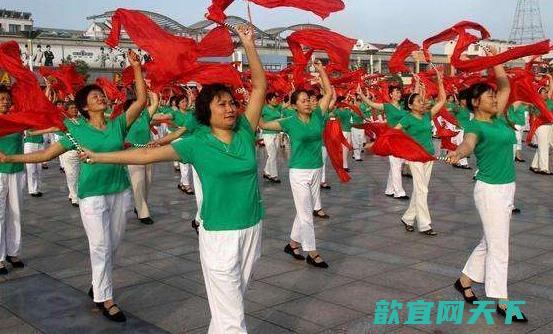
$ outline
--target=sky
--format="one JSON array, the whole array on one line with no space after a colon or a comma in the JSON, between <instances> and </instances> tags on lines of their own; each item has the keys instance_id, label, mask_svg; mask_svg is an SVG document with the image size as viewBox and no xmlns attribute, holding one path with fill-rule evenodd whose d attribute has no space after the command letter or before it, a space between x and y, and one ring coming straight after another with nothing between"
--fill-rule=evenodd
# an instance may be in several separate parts
<instances>
[{"instance_id":1,"label":"sky","mask_svg":"<svg viewBox=\"0 0 553 334\"><path fill-rule=\"evenodd\" d=\"M251 4L253 23L261 29L266 29L304 23L321 24L349 37L375 43L399 42L406 38L419 42L430 36L439 32L462 20L472 20L484 25L495 39L508 39L517 1L513 0L344 0L347 9L333 14L324 21L314 14L295 9L268 9ZM0 0L0 8L32 12L35 26L42 27L85 30L91 22L86 20L87 16L96 15L119 7L154 11L172 18L187 26L203 19L206 9L210 4L211 0L129 0L125 1L105 0ZM538 0L540 4L542 20L546 37L553 37L553 0ZM246 17L246 0L237 0L227 9L227 14Z\"/></svg>"}]
</instances>

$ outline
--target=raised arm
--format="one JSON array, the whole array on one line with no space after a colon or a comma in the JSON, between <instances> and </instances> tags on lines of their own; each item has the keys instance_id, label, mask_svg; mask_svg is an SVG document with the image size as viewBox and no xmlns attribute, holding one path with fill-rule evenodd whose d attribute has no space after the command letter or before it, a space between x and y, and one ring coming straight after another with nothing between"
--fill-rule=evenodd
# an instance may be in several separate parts
<instances>
[{"instance_id":1,"label":"raised arm","mask_svg":"<svg viewBox=\"0 0 553 334\"><path fill-rule=\"evenodd\" d=\"M316 60L313 65L316 69L320 75L322 88L323 92L322 91L323 97L319 100L319 105L324 115L329 109L332 98L332 87L330 83L330 80L327 74L325 69L320 60Z\"/></svg>"},{"instance_id":2,"label":"raised arm","mask_svg":"<svg viewBox=\"0 0 553 334\"><path fill-rule=\"evenodd\" d=\"M267 83L264 70L255 47L255 40L253 26L239 26L237 31L245 50L251 72L252 89L248 103L246 107L245 114L254 132L257 128L261 117L261 112L265 102L265 98Z\"/></svg>"},{"instance_id":3,"label":"raised arm","mask_svg":"<svg viewBox=\"0 0 553 334\"><path fill-rule=\"evenodd\" d=\"M159 107L159 95L160 94L149 91L148 90L148 95L150 99L150 104L147 109L150 116L151 119L155 113L156 113Z\"/></svg>"},{"instance_id":4,"label":"raised arm","mask_svg":"<svg viewBox=\"0 0 553 334\"><path fill-rule=\"evenodd\" d=\"M511 89L510 87L510 83L503 65L495 65L493 69L496 77L497 90L496 94L498 109L502 114L504 112L508 104L508 101ZM485 52L489 55L497 55L497 50L492 46L484 48Z\"/></svg>"},{"instance_id":5,"label":"raised arm","mask_svg":"<svg viewBox=\"0 0 553 334\"><path fill-rule=\"evenodd\" d=\"M431 116L434 117L440 110L445 104L447 98L444 86L442 73L438 70L436 69L437 78L438 86L438 100L437 100L435 105L431 108Z\"/></svg>"},{"instance_id":6,"label":"raised arm","mask_svg":"<svg viewBox=\"0 0 553 334\"><path fill-rule=\"evenodd\" d=\"M357 90L357 92L363 101L364 102L370 107L377 110L382 111L384 110L384 104L382 103L376 103L369 99L364 93L360 85L358 85Z\"/></svg>"},{"instance_id":7,"label":"raised arm","mask_svg":"<svg viewBox=\"0 0 553 334\"><path fill-rule=\"evenodd\" d=\"M113 164L136 165L144 165L157 162L172 161L180 160L180 158L174 149L170 144L162 147L150 148L145 148L131 149L123 151L101 153L97 153L86 150L79 155L82 161L87 161L87 163L106 163Z\"/></svg>"},{"instance_id":8,"label":"raised arm","mask_svg":"<svg viewBox=\"0 0 553 334\"><path fill-rule=\"evenodd\" d=\"M145 82L143 76L140 59L136 53L132 51L129 51L128 56L129 62L133 69L135 81L136 96L136 100L130 105L126 112L126 119L127 127L130 127L135 120L139 117L147 102L147 91Z\"/></svg>"},{"instance_id":9,"label":"raised arm","mask_svg":"<svg viewBox=\"0 0 553 334\"><path fill-rule=\"evenodd\" d=\"M0 163L39 163L49 161L53 159L66 152L66 150L60 143L56 142L50 146L46 149L26 154L6 155L0 151Z\"/></svg>"},{"instance_id":10,"label":"raised arm","mask_svg":"<svg viewBox=\"0 0 553 334\"><path fill-rule=\"evenodd\" d=\"M473 152L476 145L478 141L478 137L472 133L468 133L464 135L464 139L462 143L458 146L456 150L451 152L447 156L447 163L453 164L457 164L460 160L468 156Z\"/></svg>"},{"instance_id":11,"label":"raised arm","mask_svg":"<svg viewBox=\"0 0 553 334\"><path fill-rule=\"evenodd\" d=\"M553 76L550 74L545 75L548 77L549 81L548 98L549 99L553 100Z\"/></svg>"}]
</instances>

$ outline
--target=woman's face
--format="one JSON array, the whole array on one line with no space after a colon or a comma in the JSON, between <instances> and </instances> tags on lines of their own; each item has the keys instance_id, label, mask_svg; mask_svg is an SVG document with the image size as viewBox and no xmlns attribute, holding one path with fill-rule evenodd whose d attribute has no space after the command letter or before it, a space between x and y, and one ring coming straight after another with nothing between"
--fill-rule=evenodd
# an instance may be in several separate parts
<instances>
[{"instance_id":1,"label":"woman's face","mask_svg":"<svg viewBox=\"0 0 553 334\"><path fill-rule=\"evenodd\" d=\"M107 100L104 93L102 91L98 90L93 90L88 94L87 99L87 104L85 108L89 113L100 112L104 113L103 112L107 109L108 105Z\"/></svg>"},{"instance_id":2,"label":"woman's face","mask_svg":"<svg viewBox=\"0 0 553 334\"><path fill-rule=\"evenodd\" d=\"M546 88L542 88L539 93L540 95L544 100L548 98L548 89Z\"/></svg>"},{"instance_id":3,"label":"woman's face","mask_svg":"<svg viewBox=\"0 0 553 334\"><path fill-rule=\"evenodd\" d=\"M498 104L497 99L496 92L492 90L489 90L484 93L477 99L473 99L473 106L479 111L493 115L495 115L499 112L498 109Z\"/></svg>"},{"instance_id":4,"label":"woman's face","mask_svg":"<svg viewBox=\"0 0 553 334\"><path fill-rule=\"evenodd\" d=\"M78 110L76 106L72 104L73 105L69 105L66 112L68 116L68 117L73 118L77 117L78 113Z\"/></svg>"},{"instance_id":5,"label":"woman's face","mask_svg":"<svg viewBox=\"0 0 553 334\"><path fill-rule=\"evenodd\" d=\"M226 129L233 129L237 119L238 114L236 106L234 100L230 94L226 92L224 92L214 97L210 104L211 115L210 122L211 128Z\"/></svg>"},{"instance_id":6,"label":"woman's face","mask_svg":"<svg viewBox=\"0 0 553 334\"><path fill-rule=\"evenodd\" d=\"M319 104L319 100L318 100L317 96L313 95L309 97L309 102L310 100L312 110L316 108Z\"/></svg>"},{"instance_id":7,"label":"woman's face","mask_svg":"<svg viewBox=\"0 0 553 334\"><path fill-rule=\"evenodd\" d=\"M297 100L295 106L298 112L298 113L305 114L311 114L313 107L312 101L310 100L308 95L304 92L302 92L298 95Z\"/></svg>"},{"instance_id":8,"label":"woman's face","mask_svg":"<svg viewBox=\"0 0 553 334\"><path fill-rule=\"evenodd\" d=\"M412 100L412 102L409 106L412 112L415 113L420 114L424 113L425 109L425 105L423 100L421 96L420 95L416 95Z\"/></svg>"},{"instance_id":9,"label":"woman's face","mask_svg":"<svg viewBox=\"0 0 553 334\"><path fill-rule=\"evenodd\" d=\"M0 114L4 114L8 112L11 107L12 103L10 94L9 94L5 92L4 93L0 93Z\"/></svg>"},{"instance_id":10,"label":"woman's face","mask_svg":"<svg viewBox=\"0 0 553 334\"><path fill-rule=\"evenodd\" d=\"M401 91L398 89L394 89L390 94L390 96L391 100L396 102L400 101L401 97Z\"/></svg>"},{"instance_id":11,"label":"woman's face","mask_svg":"<svg viewBox=\"0 0 553 334\"><path fill-rule=\"evenodd\" d=\"M187 109L188 105L188 100L186 98L182 98L184 99L181 99L178 105L178 107L181 111L185 111Z\"/></svg>"},{"instance_id":12,"label":"woman's face","mask_svg":"<svg viewBox=\"0 0 553 334\"><path fill-rule=\"evenodd\" d=\"M274 107L278 105L279 104L278 102L278 98L275 96L273 96L269 101L269 105L273 106Z\"/></svg>"}]
</instances>

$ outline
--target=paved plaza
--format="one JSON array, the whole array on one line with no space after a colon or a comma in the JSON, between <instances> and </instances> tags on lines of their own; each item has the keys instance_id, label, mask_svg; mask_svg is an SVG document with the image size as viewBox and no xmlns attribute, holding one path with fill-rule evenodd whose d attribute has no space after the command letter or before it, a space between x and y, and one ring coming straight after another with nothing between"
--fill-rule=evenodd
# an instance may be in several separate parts
<instances>
[{"instance_id":1,"label":"paved plaza","mask_svg":"<svg viewBox=\"0 0 553 334\"><path fill-rule=\"evenodd\" d=\"M388 159L366 155L363 162L350 162L352 182L340 185L331 168L327 169L332 190L323 192L323 206L332 218L328 220L315 220L317 244L330 269L318 269L294 260L282 251L287 242L295 213L283 152L279 152L282 184L276 185L261 181L266 210L263 226L263 255L256 268L246 299L246 319L250 333L486 333L553 333L553 177L533 174L528 171L528 163L517 164L518 177L516 203L523 213L512 218L509 276L509 298L528 302L522 308L530 320L527 324L504 325L501 317L494 315L495 325L487 325L482 317L475 325L403 325L407 317L406 306L400 313L400 325L373 325L376 301L382 299L406 302L420 299L431 302L463 299L452 286L472 249L481 238L481 225L473 201L472 171L458 170L442 163L435 163L429 191L429 204L434 229L440 234L433 238L405 231L399 220L409 202L391 199L383 195L388 169ZM9 275L0 277L0 333L206 333L210 315L198 255L198 238L189 223L195 213L195 199L179 191L176 186L180 176L169 163L156 165L150 200L154 226L143 226L133 217L129 222L114 270L115 299L129 318L126 324L116 324L105 319L87 296L91 278L87 241L78 210L67 201L65 181L56 162L51 162L49 169L44 171L44 198L25 197L23 216L23 253L26 269L10 271ZM412 188L411 179L404 178L404 185L409 195ZM525 147L525 159L530 160L534 151ZM477 296L483 296L483 286L475 285ZM464 324L470 316L469 307L465 305ZM431 318L436 320L436 307Z\"/></svg>"}]
</instances>

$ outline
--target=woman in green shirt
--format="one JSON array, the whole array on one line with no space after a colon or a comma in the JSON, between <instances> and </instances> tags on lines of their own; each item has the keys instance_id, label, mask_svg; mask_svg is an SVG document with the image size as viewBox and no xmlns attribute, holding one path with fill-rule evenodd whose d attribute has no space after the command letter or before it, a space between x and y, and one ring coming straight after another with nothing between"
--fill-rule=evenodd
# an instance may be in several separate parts
<instances>
[{"instance_id":1,"label":"woman in green shirt","mask_svg":"<svg viewBox=\"0 0 553 334\"><path fill-rule=\"evenodd\" d=\"M389 89L390 103L377 103L372 101L364 94L363 90L359 87L357 93L368 106L378 111L383 111L386 117L387 125L390 127L395 127L404 116L407 115L407 111L402 108L400 103L402 94L400 88L396 86L390 86ZM406 160L389 155L390 167L385 194L385 195L396 199L405 200L409 199L402 185L402 167Z\"/></svg>"},{"instance_id":2,"label":"woman in green shirt","mask_svg":"<svg viewBox=\"0 0 553 334\"><path fill-rule=\"evenodd\" d=\"M278 131L262 130L262 135L263 141L267 154L267 158L263 174L263 178L267 179L273 183L282 183L278 176L277 156L278 150ZM273 92L267 93L266 100L267 104L263 107L262 114L262 118L264 122L274 121L281 118L281 112L282 108L278 101L277 95Z\"/></svg>"},{"instance_id":3,"label":"woman in green shirt","mask_svg":"<svg viewBox=\"0 0 553 334\"><path fill-rule=\"evenodd\" d=\"M553 146L553 126L550 122L546 122L537 129L535 134L538 146L531 165L530 170L535 173L546 175L553 175L549 167L549 154L550 146ZM538 92L542 97L544 99L548 109L553 112L553 76L548 73L549 83L549 87L539 87Z\"/></svg>"},{"instance_id":4,"label":"woman in green shirt","mask_svg":"<svg viewBox=\"0 0 553 334\"><path fill-rule=\"evenodd\" d=\"M475 115L465 128L465 139L456 151L448 153L448 163L454 163L474 152L479 170L474 191L474 200L483 225L484 236L469 258L459 279L453 285L463 296L466 301L472 304L478 300L471 288L472 282L485 283L486 297L498 299L497 313L505 317L506 305L502 300L508 300L507 285L509 254L509 225L514 204L515 182L515 169L513 155L513 146L516 142L515 133L501 114L506 109L511 89L507 75L502 65L494 66L497 90L486 83L479 83L469 87L468 107ZM521 320L514 316L512 321L527 321L525 316Z\"/></svg>"},{"instance_id":5,"label":"woman in green shirt","mask_svg":"<svg viewBox=\"0 0 553 334\"><path fill-rule=\"evenodd\" d=\"M230 89L222 84L205 85L196 99L196 117L203 126L193 133L165 146L153 148L145 148L109 153L97 153L87 152L82 156L89 159L91 163L146 164L157 162L179 160L193 165L198 173L202 183L203 199L201 210L202 223L199 229L199 247L201 264L212 317L209 332L216 333L246 332L244 306L244 297L254 264L261 255L261 222L264 212L258 181L255 140L255 135L265 98L266 83L265 74L255 48L253 28L240 26L237 31L245 50L252 74L252 91L244 114L239 114Z\"/></svg>"},{"instance_id":6,"label":"woman in green shirt","mask_svg":"<svg viewBox=\"0 0 553 334\"><path fill-rule=\"evenodd\" d=\"M313 216L318 214L314 209L314 203L320 194L322 158L322 134L325 126L326 116L332 97L332 87L323 66L320 62L316 62L315 66L320 75L322 83L323 95L318 107L314 108L309 98L308 92L304 90L296 90L291 97L291 103L298 113L294 116L266 123L261 122L260 128L277 131L283 131L289 135L291 146L291 156L289 162L289 177L296 210L296 216L293 224L290 241L283 250L298 260L305 259L307 263L316 267L327 268L328 264L322 259L316 248L313 221ZM303 250L309 252L306 259L299 251L300 245Z\"/></svg>"},{"instance_id":7,"label":"woman in green shirt","mask_svg":"<svg viewBox=\"0 0 553 334\"><path fill-rule=\"evenodd\" d=\"M112 268L116 252L124 233L127 215L131 210L131 194L127 168L119 165L105 164L91 165L81 163L78 185L78 192L81 217L89 243L92 272L92 286L89 293L98 307L103 310L103 315L110 320L120 322L126 321L126 317L113 300ZM28 154L6 155L0 152L0 163L32 163L48 161L70 150L86 147L98 151L109 152L123 149L128 129L139 116L145 106L147 98L146 89L138 57L134 52L130 51L128 57L134 72L137 100L131 104L127 111L113 120L106 119L104 114L108 106L106 97L100 86L90 85L84 87L75 94L75 103L82 117L75 121L65 120L68 134L46 149Z\"/></svg>"},{"instance_id":8,"label":"woman in green shirt","mask_svg":"<svg viewBox=\"0 0 553 334\"><path fill-rule=\"evenodd\" d=\"M414 93L408 95L405 101L405 107L410 113L403 117L395 127L404 131L423 147L429 154L434 155L434 147L432 141L432 119L444 105L446 101L446 95L442 79L442 74L436 70L439 90L438 100L428 112L425 102L420 94ZM414 231L413 224L417 221L419 232L429 236L435 236L438 234L431 228L431 219L428 207L427 199L428 195L428 187L431 175L433 165L432 161L424 163L420 162L408 161L409 166L413 177L413 190L409 206L401 219L406 230L410 232Z\"/></svg>"},{"instance_id":9,"label":"woman in green shirt","mask_svg":"<svg viewBox=\"0 0 553 334\"><path fill-rule=\"evenodd\" d=\"M515 153L515 161L520 162L526 162L522 157L522 141L523 129L526 124L526 119L525 115L526 111L526 105L520 101L515 101L509 108L507 114L508 117L514 125L516 138L517 142L514 147Z\"/></svg>"}]
</instances>

